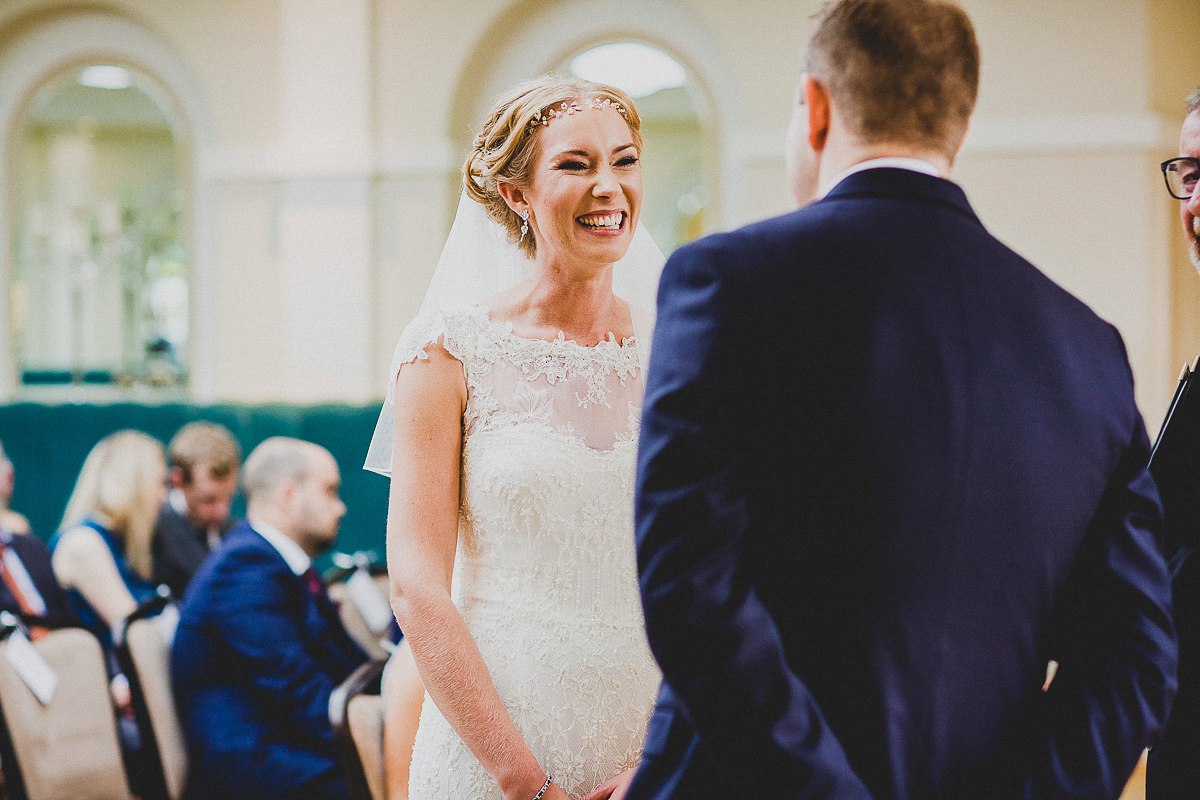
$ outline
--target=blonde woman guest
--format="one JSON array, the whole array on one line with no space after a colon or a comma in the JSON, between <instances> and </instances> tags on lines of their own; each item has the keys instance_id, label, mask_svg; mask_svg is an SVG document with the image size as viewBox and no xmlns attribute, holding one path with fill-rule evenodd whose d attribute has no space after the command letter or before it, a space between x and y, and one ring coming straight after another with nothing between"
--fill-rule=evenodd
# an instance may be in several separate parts
<instances>
[{"instance_id":1,"label":"blonde woman guest","mask_svg":"<svg viewBox=\"0 0 1200 800\"><path fill-rule=\"evenodd\" d=\"M139 603L155 592L151 577L151 539L158 510L166 498L166 467L161 443L142 432L127 430L113 433L99 441L88 454L66 508L61 529L50 541L53 569L60 583L66 589L82 621L107 643L111 643L111 627L134 611Z\"/></svg>"},{"instance_id":2,"label":"blonde woman guest","mask_svg":"<svg viewBox=\"0 0 1200 800\"><path fill-rule=\"evenodd\" d=\"M645 643L632 547L632 491L643 372L661 254L638 228L642 197L640 121L630 99L617 89L550 75L513 89L486 118L465 167L464 197L422 310L397 345L391 391L366 466L392 475L388 525L388 558L395 612L425 690L411 755L409 799L538 800L620 797L637 762L660 676ZM414 707L415 676L402 666L388 688L400 710ZM408 761L403 734L394 737L396 769Z\"/></svg>"}]
</instances>

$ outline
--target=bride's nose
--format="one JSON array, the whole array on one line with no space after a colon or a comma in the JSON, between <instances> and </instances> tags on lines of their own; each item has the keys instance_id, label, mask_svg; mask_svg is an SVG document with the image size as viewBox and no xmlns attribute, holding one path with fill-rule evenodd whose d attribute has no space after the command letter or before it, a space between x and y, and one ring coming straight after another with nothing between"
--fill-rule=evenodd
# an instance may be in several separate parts
<instances>
[{"instance_id":1,"label":"bride's nose","mask_svg":"<svg viewBox=\"0 0 1200 800\"><path fill-rule=\"evenodd\" d=\"M595 182L592 191L594 197L611 197L616 195L620 191L619 184L614 171L610 165L604 165L597 170Z\"/></svg>"}]
</instances>

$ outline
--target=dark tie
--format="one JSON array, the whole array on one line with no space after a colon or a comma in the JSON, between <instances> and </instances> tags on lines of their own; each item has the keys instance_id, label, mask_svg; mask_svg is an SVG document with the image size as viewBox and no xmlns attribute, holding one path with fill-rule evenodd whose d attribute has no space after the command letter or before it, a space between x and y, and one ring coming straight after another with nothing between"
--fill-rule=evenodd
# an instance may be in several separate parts
<instances>
[{"instance_id":1,"label":"dark tie","mask_svg":"<svg viewBox=\"0 0 1200 800\"><path fill-rule=\"evenodd\" d=\"M327 592L322 580L314 567L310 566L300 577L313 598L319 612L331 623L336 622L340 628L341 624L337 609Z\"/></svg>"},{"instance_id":2,"label":"dark tie","mask_svg":"<svg viewBox=\"0 0 1200 800\"><path fill-rule=\"evenodd\" d=\"M322 582L315 568L311 565L301 576L309 592L316 598L321 598L325 596L325 590Z\"/></svg>"},{"instance_id":3,"label":"dark tie","mask_svg":"<svg viewBox=\"0 0 1200 800\"><path fill-rule=\"evenodd\" d=\"M314 600L318 613L323 617L325 621L342 641L346 652L351 653L358 653L358 646L346 630L342 622L337 608L329 596L321 579L315 568L311 566L299 576Z\"/></svg>"}]
</instances>

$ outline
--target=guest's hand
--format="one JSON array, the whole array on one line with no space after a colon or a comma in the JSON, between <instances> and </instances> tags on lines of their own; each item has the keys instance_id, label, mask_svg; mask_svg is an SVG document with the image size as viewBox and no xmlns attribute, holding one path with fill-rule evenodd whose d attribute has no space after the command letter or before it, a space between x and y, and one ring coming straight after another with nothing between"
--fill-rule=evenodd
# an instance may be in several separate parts
<instances>
[{"instance_id":1,"label":"guest's hand","mask_svg":"<svg viewBox=\"0 0 1200 800\"><path fill-rule=\"evenodd\" d=\"M130 711L132 707L132 700L131 689L127 678L123 673L119 673L112 678L110 685L110 691L115 707L122 713Z\"/></svg>"},{"instance_id":2,"label":"guest's hand","mask_svg":"<svg viewBox=\"0 0 1200 800\"><path fill-rule=\"evenodd\" d=\"M637 768L633 768L617 775L607 781L585 796L580 800L623 800L633 779Z\"/></svg>"}]
</instances>

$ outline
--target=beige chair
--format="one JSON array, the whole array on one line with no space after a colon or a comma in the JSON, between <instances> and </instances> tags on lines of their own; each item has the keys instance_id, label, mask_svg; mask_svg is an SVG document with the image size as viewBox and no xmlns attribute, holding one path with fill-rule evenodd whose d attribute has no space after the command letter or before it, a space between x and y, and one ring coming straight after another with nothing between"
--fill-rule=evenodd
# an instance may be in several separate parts
<instances>
[{"instance_id":1,"label":"beige chair","mask_svg":"<svg viewBox=\"0 0 1200 800\"><path fill-rule=\"evenodd\" d=\"M135 713L142 736L142 800L180 800L184 791L187 772L187 754L182 728L176 710L170 677L170 648L167 638L173 638L173 630L165 630L164 617L138 618L136 611L125 627L123 640L118 647L118 657L129 680Z\"/></svg>"},{"instance_id":2,"label":"beige chair","mask_svg":"<svg viewBox=\"0 0 1200 800\"><path fill-rule=\"evenodd\" d=\"M383 701L380 695L381 681L385 660L373 660L359 667L330 694L329 713L336 746L355 800L384 800L385 794L383 739Z\"/></svg>"},{"instance_id":3,"label":"beige chair","mask_svg":"<svg viewBox=\"0 0 1200 800\"><path fill-rule=\"evenodd\" d=\"M4 722L0 745L6 791L10 800L131 800L132 796L124 768L109 688L105 657L97 639L85 629L72 628L50 631L33 645L57 675L57 686L50 703L43 706L7 660L8 638L0 646L0 709Z\"/></svg>"},{"instance_id":4,"label":"beige chair","mask_svg":"<svg viewBox=\"0 0 1200 800\"><path fill-rule=\"evenodd\" d=\"M371 630L362 613L352 600L344 581L335 581L328 586L328 594L339 610L339 616L347 631L372 659L387 659L389 651L382 642L386 640L386 631L376 632ZM383 573L371 576L385 603L390 591L387 574Z\"/></svg>"}]
</instances>

